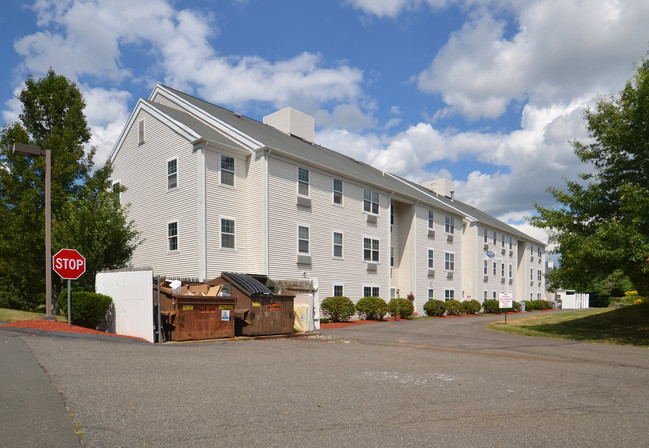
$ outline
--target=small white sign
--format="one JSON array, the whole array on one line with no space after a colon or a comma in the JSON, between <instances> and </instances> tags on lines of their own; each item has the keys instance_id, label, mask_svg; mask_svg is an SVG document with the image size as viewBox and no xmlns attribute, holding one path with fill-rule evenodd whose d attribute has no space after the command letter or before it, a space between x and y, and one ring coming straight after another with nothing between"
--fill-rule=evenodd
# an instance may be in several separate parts
<instances>
[{"instance_id":1,"label":"small white sign","mask_svg":"<svg viewBox=\"0 0 649 448\"><path fill-rule=\"evenodd\" d=\"M504 308L512 308L513 306L513 298L511 294L512 293L500 293L499 300L499 308L503 309Z\"/></svg>"},{"instance_id":2,"label":"small white sign","mask_svg":"<svg viewBox=\"0 0 649 448\"><path fill-rule=\"evenodd\" d=\"M224 321L229 321L230 319L230 310L228 309L225 309L221 310L221 320Z\"/></svg>"}]
</instances>

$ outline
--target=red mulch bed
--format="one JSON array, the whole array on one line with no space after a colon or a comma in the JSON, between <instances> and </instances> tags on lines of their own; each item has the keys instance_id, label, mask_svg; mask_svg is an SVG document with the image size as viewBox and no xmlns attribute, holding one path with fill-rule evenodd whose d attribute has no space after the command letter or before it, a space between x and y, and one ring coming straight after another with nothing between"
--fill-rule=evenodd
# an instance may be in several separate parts
<instances>
[{"instance_id":1,"label":"red mulch bed","mask_svg":"<svg viewBox=\"0 0 649 448\"><path fill-rule=\"evenodd\" d=\"M68 326L67 322L52 321L46 320L23 320L0 325L4 327L23 328L56 332L63 332L100 335L108 336L121 337L139 340L146 342L149 342L144 339L136 337L114 334L91 329L74 325Z\"/></svg>"},{"instance_id":2,"label":"red mulch bed","mask_svg":"<svg viewBox=\"0 0 649 448\"><path fill-rule=\"evenodd\" d=\"M342 328L354 325L374 323L380 322L384 322L395 321L395 319L385 319L380 321L376 320L358 320L342 322L337 322L321 323L320 325L321 329L325 329Z\"/></svg>"}]
</instances>

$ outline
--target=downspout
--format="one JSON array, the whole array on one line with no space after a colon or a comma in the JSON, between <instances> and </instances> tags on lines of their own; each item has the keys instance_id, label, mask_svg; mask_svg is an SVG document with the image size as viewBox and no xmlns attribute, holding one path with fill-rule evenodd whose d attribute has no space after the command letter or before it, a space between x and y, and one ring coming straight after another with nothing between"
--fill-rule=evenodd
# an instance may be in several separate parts
<instances>
[{"instance_id":1,"label":"downspout","mask_svg":"<svg viewBox=\"0 0 649 448\"><path fill-rule=\"evenodd\" d=\"M206 170L205 149L202 145L195 149L197 156L197 246L197 276L200 282L207 280L207 247L206 224Z\"/></svg>"}]
</instances>

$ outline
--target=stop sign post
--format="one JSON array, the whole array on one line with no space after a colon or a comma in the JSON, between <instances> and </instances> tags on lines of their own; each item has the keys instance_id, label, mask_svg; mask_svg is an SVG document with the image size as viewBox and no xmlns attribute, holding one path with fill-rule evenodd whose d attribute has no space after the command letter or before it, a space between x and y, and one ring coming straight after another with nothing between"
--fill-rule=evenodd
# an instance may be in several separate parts
<instances>
[{"instance_id":1,"label":"stop sign post","mask_svg":"<svg viewBox=\"0 0 649 448\"><path fill-rule=\"evenodd\" d=\"M68 326L71 326L71 280L76 280L86 271L86 260L76 249L62 249L53 256L53 270L63 279L67 279L68 281L67 289L68 295Z\"/></svg>"}]
</instances>

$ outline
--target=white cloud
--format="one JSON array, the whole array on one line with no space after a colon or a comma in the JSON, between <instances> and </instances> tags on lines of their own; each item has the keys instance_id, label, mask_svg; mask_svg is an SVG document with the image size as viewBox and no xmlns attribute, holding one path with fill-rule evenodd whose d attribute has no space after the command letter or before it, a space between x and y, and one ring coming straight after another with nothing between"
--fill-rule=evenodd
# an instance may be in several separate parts
<instances>
[{"instance_id":1,"label":"white cloud","mask_svg":"<svg viewBox=\"0 0 649 448\"><path fill-rule=\"evenodd\" d=\"M506 2L483 2L469 14L469 19L460 30L454 33L432 62L428 69L418 75L418 86L424 92L440 94L448 106L441 115L459 113L469 119L500 117L512 101L526 101L543 107L602 90L607 94L610 85L621 86L632 73L631 61L637 60L645 51L647 35L646 24L649 19L649 3L632 1L590 0L567 2L556 0L531 0L523 2L509 1L507 13L503 15L501 7ZM515 31L508 37L505 19L500 17L508 17L512 14L518 18Z\"/></svg>"},{"instance_id":2,"label":"white cloud","mask_svg":"<svg viewBox=\"0 0 649 448\"><path fill-rule=\"evenodd\" d=\"M98 149L95 158L95 162L97 166L103 166L129 117L131 111L129 102L131 98L131 93L124 91L120 91L116 89L91 88L82 85L81 89L87 106L84 110L88 123L92 130L92 136L90 144Z\"/></svg>"},{"instance_id":3,"label":"white cloud","mask_svg":"<svg viewBox=\"0 0 649 448\"><path fill-rule=\"evenodd\" d=\"M438 8L446 5L450 1L446 0L346 0L346 3L368 14L382 18L383 17L395 18L402 12L415 10L426 4L432 7Z\"/></svg>"}]
</instances>

